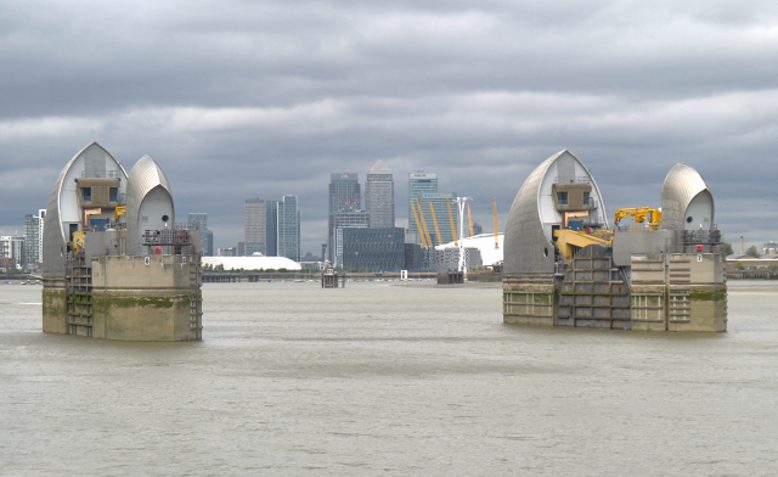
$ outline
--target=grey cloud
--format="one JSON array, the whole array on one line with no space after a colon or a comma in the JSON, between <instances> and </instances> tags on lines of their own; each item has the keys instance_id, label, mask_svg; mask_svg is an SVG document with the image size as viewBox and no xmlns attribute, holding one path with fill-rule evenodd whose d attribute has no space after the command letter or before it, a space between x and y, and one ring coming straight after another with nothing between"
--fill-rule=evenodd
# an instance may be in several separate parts
<instances>
[{"instance_id":1,"label":"grey cloud","mask_svg":"<svg viewBox=\"0 0 778 477\"><path fill-rule=\"evenodd\" d=\"M4 164L0 179L14 185L0 190L0 225L11 226L44 203L57 171L74 152L91 139L98 139L128 167L145 152L157 159L171 178L180 211L208 211L220 247L240 240L243 199L255 196L271 198L286 193L298 193L303 209L304 250L316 251L324 237L328 173L335 171L359 171L362 178L375 159L385 159L395 173L398 218L406 215L406 173L420 168L438 171L442 188L473 196L476 219L491 230L491 196L497 196L503 218L520 183L537 163L561 148L569 148L593 168L609 207L657 203L663 177L672 164L682 160L698 168L710 183L720 205L719 223L726 233L776 234L775 226L765 224L764 202L774 209L778 112L778 8L771 2L545 2L492 2L437 1L361 2L353 1L259 2L138 2L131 4L96 2L0 2L0 59L7 73L0 76L0 156Z\"/></svg>"}]
</instances>

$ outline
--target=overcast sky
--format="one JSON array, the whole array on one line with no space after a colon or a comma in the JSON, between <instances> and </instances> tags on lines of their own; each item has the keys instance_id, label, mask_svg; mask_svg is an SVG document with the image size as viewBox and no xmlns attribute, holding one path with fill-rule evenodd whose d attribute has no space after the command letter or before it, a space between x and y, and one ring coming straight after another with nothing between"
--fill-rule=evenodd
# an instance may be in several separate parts
<instances>
[{"instance_id":1,"label":"overcast sky","mask_svg":"<svg viewBox=\"0 0 778 477\"><path fill-rule=\"evenodd\" d=\"M663 178L673 164L682 160L700 171L715 195L717 220L726 240L758 242L778 237L778 1L495 1L218 1L53 2L0 0L0 229L22 231L23 216L45 206L56 175L70 157L90 140L98 140L129 169L144 153L153 156L171 179L178 214L206 211L219 248L242 241L243 200L250 197L277 198L284 194L298 194L302 213L302 250L316 253L326 238L328 173L353 170L363 177L375 160L383 159L395 174L398 225L407 222L407 172L420 169L438 172L441 190L474 197L476 220L491 231L491 196L497 196L502 226L513 198L529 171L552 153L567 147L591 168L609 208L658 204Z\"/></svg>"}]
</instances>

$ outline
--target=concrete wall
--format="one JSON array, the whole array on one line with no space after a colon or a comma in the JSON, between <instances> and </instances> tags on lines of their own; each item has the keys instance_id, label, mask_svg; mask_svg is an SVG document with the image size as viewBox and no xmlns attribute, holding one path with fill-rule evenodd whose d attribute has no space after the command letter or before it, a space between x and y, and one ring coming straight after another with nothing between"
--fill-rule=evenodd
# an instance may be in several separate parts
<instances>
[{"instance_id":1,"label":"concrete wall","mask_svg":"<svg viewBox=\"0 0 778 477\"><path fill-rule=\"evenodd\" d=\"M670 262L677 261L688 260L689 278L690 283L695 284L723 284L726 279L726 259L722 254L714 253L690 254L679 254L670 254Z\"/></svg>"},{"instance_id":2,"label":"concrete wall","mask_svg":"<svg viewBox=\"0 0 778 477\"><path fill-rule=\"evenodd\" d=\"M199 285L191 282L192 268L200 265L192 262L192 257L172 255L151 255L147 257L137 256L104 256L92 262L92 289L141 289L145 290L162 289L187 289Z\"/></svg>"},{"instance_id":3,"label":"concrete wall","mask_svg":"<svg viewBox=\"0 0 778 477\"><path fill-rule=\"evenodd\" d=\"M645 255L651 255L660 254L667 249L667 244L671 243L673 239L673 232L665 230L621 230L616 232L613 242L613 261L618 266L628 266L631 264L632 256L636 254Z\"/></svg>"},{"instance_id":4,"label":"concrete wall","mask_svg":"<svg viewBox=\"0 0 778 477\"><path fill-rule=\"evenodd\" d=\"M199 292L191 294L168 291L159 291L152 294L146 291L140 292L108 290L94 290L93 295L93 337L116 340L139 341L180 341L200 339L200 323L193 329L192 325L191 308L192 300L200 299Z\"/></svg>"},{"instance_id":5,"label":"concrete wall","mask_svg":"<svg viewBox=\"0 0 778 477\"><path fill-rule=\"evenodd\" d=\"M668 255L632 256L631 312L633 330L652 331L719 332L726 331L727 319L727 294L725 280L725 258L720 254L689 254L673 253Z\"/></svg>"},{"instance_id":6,"label":"concrete wall","mask_svg":"<svg viewBox=\"0 0 778 477\"><path fill-rule=\"evenodd\" d=\"M631 310L631 329L638 331L663 331L667 330L667 293L665 284L655 285L647 285L633 284L630 290Z\"/></svg>"},{"instance_id":7,"label":"concrete wall","mask_svg":"<svg viewBox=\"0 0 778 477\"><path fill-rule=\"evenodd\" d=\"M528 278L506 277L503 281L503 320L505 324L515 324L549 326L554 326L556 311L555 299L556 293L553 280L539 280Z\"/></svg>"},{"instance_id":8,"label":"concrete wall","mask_svg":"<svg viewBox=\"0 0 778 477\"><path fill-rule=\"evenodd\" d=\"M64 281L55 279L45 278L42 293L42 328L45 333L67 334L67 291Z\"/></svg>"},{"instance_id":9,"label":"concrete wall","mask_svg":"<svg viewBox=\"0 0 778 477\"><path fill-rule=\"evenodd\" d=\"M201 340L201 318L199 314L201 299L201 291L199 283L199 262L193 262L191 257L176 255L153 255L148 257L138 256L104 256L92 262L93 337L117 340L139 340L162 341Z\"/></svg>"},{"instance_id":10,"label":"concrete wall","mask_svg":"<svg viewBox=\"0 0 778 477\"><path fill-rule=\"evenodd\" d=\"M719 285L702 285L690 287L669 287L668 294L668 330L672 331L695 332L721 332L726 331L727 323L727 296L726 287Z\"/></svg>"}]
</instances>

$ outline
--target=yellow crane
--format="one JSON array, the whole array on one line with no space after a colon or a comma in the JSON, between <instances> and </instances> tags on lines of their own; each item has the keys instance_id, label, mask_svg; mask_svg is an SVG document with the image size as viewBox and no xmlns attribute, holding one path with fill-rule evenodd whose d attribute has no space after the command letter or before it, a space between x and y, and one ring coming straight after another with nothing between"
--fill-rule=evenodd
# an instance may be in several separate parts
<instances>
[{"instance_id":1,"label":"yellow crane","mask_svg":"<svg viewBox=\"0 0 778 477\"><path fill-rule=\"evenodd\" d=\"M427 204L429 205L430 212L432 216L433 224L435 231L438 245L442 245L442 239L438 222L435 213L434 207L431 201Z\"/></svg>"},{"instance_id":2,"label":"yellow crane","mask_svg":"<svg viewBox=\"0 0 778 477\"><path fill-rule=\"evenodd\" d=\"M452 235L455 246L459 247L458 240L458 236L457 234L451 202L447 200L448 213Z\"/></svg>"},{"instance_id":3,"label":"yellow crane","mask_svg":"<svg viewBox=\"0 0 778 477\"><path fill-rule=\"evenodd\" d=\"M493 197L492 201L493 213L493 225L494 235L495 249L499 249L499 242L498 238L499 224L497 206L496 197Z\"/></svg>"},{"instance_id":4,"label":"yellow crane","mask_svg":"<svg viewBox=\"0 0 778 477\"><path fill-rule=\"evenodd\" d=\"M119 218L126 215L127 207L125 206L118 206L115 208L114 215L114 223L118 223Z\"/></svg>"},{"instance_id":5,"label":"yellow crane","mask_svg":"<svg viewBox=\"0 0 778 477\"><path fill-rule=\"evenodd\" d=\"M422 227L421 232L425 237L426 242L428 247L432 247L433 244L430 233L428 229L426 221L424 216L423 209L420 199L417 199L416 205L418 209L418 212Z\"/></svg>"},{"instance_id":6,"label":"yellow crane","mask_svg":"<svg viewBox=\"0 0 778 477\"><path fill-rule=\"evenodd\" d=\"M72 235L71 249L72 249L74 255L77 255L85 248L86 234L83 230L76 230Z\"/></svg>"},{"instance_id":7,"label":"yellow crane","mask_svg":"<svg viewBox=\"0 0 778 477\"><path fill-rule=\"evenodd\" d=\"M467 206L468 223L469 229L469 234L471 237L475 235L470 204L468 201Z\"/></svg>"},{"instance_id":8,"label":"yellow crane","mask_svg":"<svg viewBox=\"0 0 778 477\"><path fill-rule=\"evenodd\" d=\"M426 240L426 235L425 237L424 231L421 220L419 219L419 215L414 202L411 202L411 209L413 217L415 223L422 242L422 247L426 248L430 247Z\"/></svg>"},{"instance_id":9,"label":"yellow crane","mask_svg":"<svg viewBox=\"0 0 778 477\"><path fill-rule=\"evenodd\" d=\"M633 217L635 222L641 224L647 222L650 230L655 230L659 228L662 218L662 210L645 206L640 207L630 208L620 208L616 210L614 221L614 227L618 227L620 221L625 218L629 217Z\"/></svg>"}]
</instances>

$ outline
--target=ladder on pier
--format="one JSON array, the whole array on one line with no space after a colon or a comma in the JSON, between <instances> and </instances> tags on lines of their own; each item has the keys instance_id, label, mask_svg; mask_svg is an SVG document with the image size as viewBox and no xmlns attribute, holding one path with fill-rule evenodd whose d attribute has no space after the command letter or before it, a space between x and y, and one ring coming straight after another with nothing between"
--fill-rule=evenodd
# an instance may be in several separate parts
<instances>
[{"instance_id":1,"label":"ladder on pier","mask_svg":"<svg viewBox=\"0 0 778 477\"><path fill-rule=\"evenodd\" d=\"M67 263L67 331L69 335L86 336L91 337L93 329L93 313L91 268L87 267L83 254L69 259Z\"/></svg>"}]
</instances>

